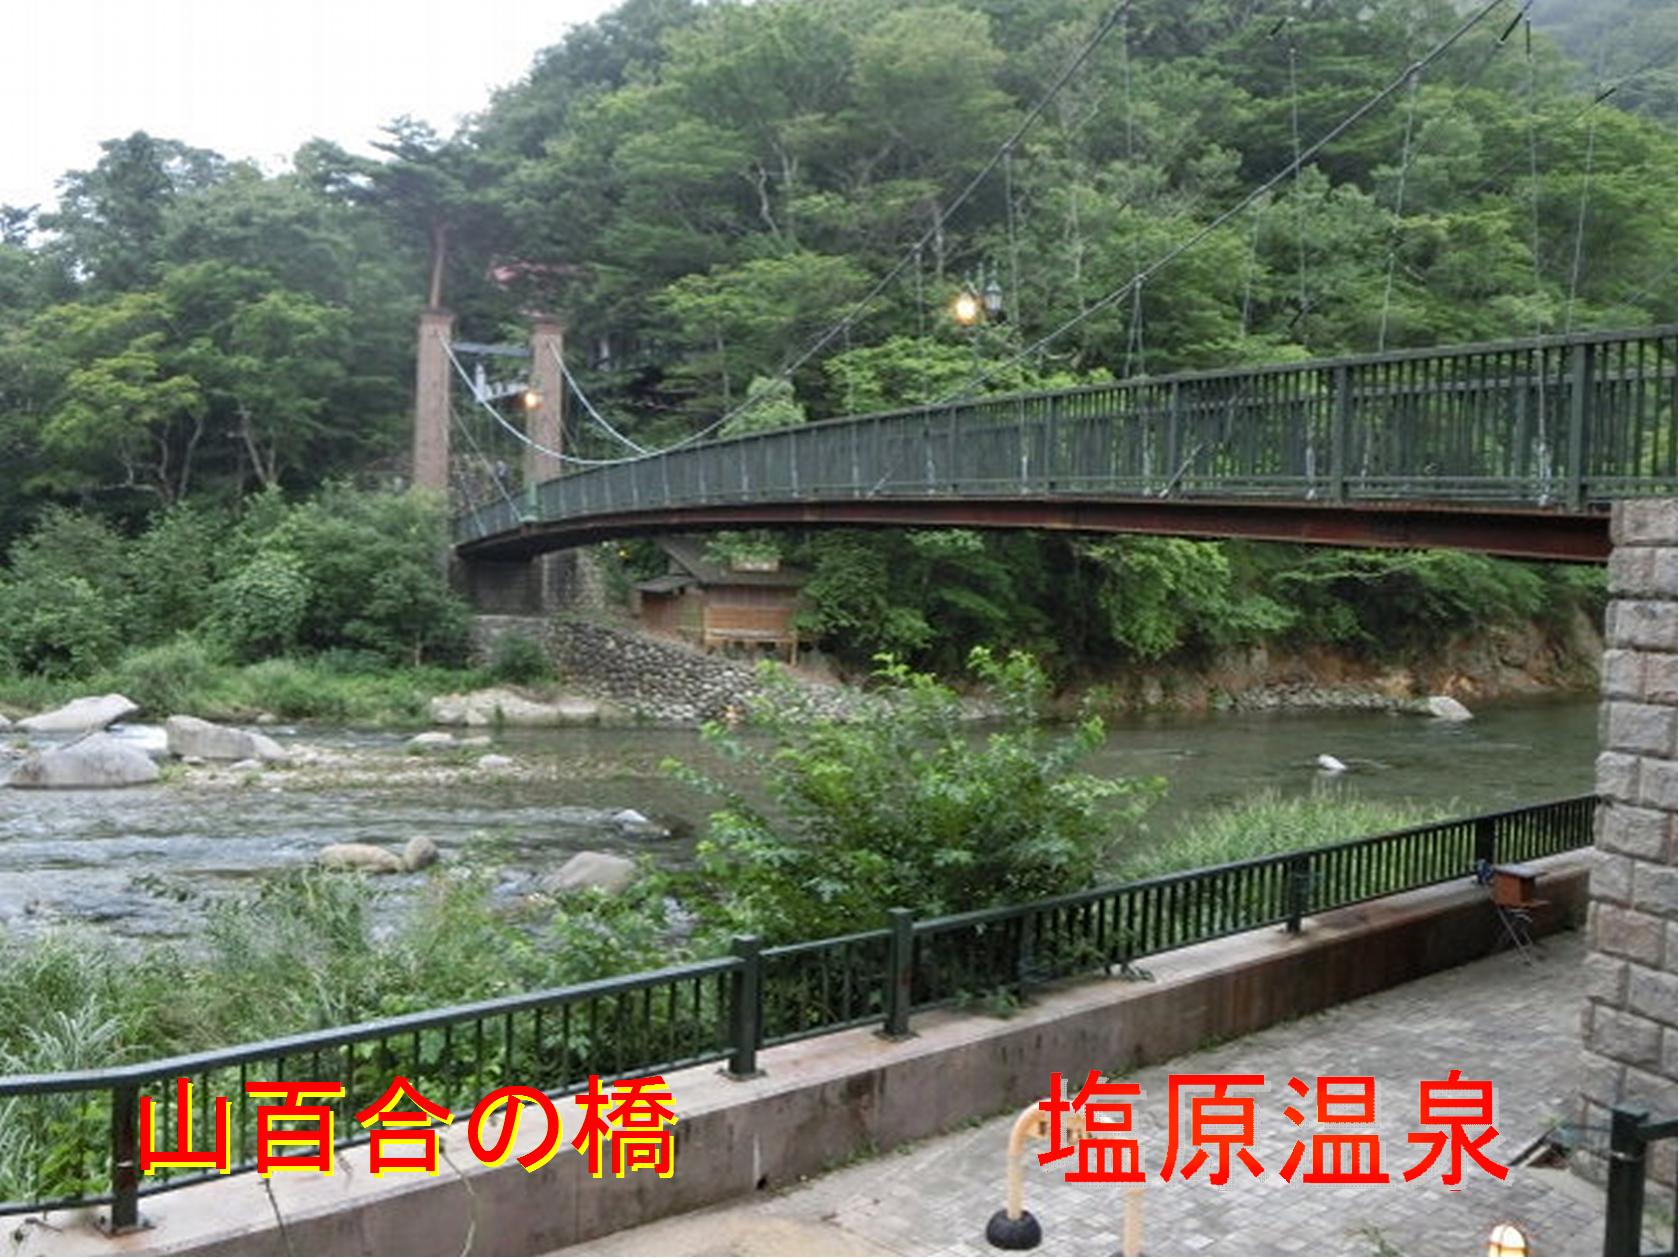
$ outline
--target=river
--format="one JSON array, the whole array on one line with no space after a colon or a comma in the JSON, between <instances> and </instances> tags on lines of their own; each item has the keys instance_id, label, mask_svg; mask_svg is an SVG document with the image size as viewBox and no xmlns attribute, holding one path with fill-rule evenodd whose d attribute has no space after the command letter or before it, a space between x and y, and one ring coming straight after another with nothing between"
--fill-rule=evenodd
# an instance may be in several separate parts
<instances>
[{"instance_id":1,"label":"river","mask_svg":"<svg viewBox=\"0 0 1680 1259\"><path fill-rule=\"evenodd\" d=\"M731 771L693 731L630 727L504 732L494 750L554 767L557 777L541 782L458 782L447 786L330 788L206 787L181 782L104 792L0 791L0 929L28 930L59 922L84 922L124 936L191 935L196 912L180 894L230 888L258 873L309 862L324 844L349 841L399 845L416 834L434 837L448 863L488 837L504 893L513 895L581 849L653 852L660 861L683 861L692 839L631 840L606 815L623 807L702 824L711 802L661 771L664 758L675 757L725 777ZM1336 788L1376 799L1424 801L1445 815L1487 810L1589 791L1596 752L1597 698L1573 696L1486 705L1467 724L1367 711L1138 716L1111 722L1109 738L1087 767L1103 775L1160 775L1169 781L1169 794L1150 816L1150 831L1164 834L1190 815L1270 788L1290 795L1324 788L1327 779L1314 765L1319 752L1333 755L1349 766ZM318 728L278 732L314 743L353 748L369 756L401 756L405 736Z\"/></svg>"}]
</instances>

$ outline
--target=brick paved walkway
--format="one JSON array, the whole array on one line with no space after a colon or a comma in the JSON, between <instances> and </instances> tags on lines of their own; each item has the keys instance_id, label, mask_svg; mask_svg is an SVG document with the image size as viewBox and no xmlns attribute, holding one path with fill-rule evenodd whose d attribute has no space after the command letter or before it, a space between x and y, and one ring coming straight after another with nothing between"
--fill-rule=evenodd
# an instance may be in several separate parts
<instances>
[{"instance_id":1,"label":"brick paved walkway","mask_svg":"<svg viewBox=\"0 0 1680 1259\"><path fill-rule=\"evenodd\" d=\"M1151 1255L1482 1254L1491 1225L1510 1220L1525 1229L1534 1255L1598 1254L1602 1236L1602 1192L1566 1173L1519 1167L1502 1183L1469 1166L1460 1191L1448 1191L1436 1170L1408 1185L1399 1177L1425 1150L1406 1141L1416 1124L1417 1082L1459 1068L1466 1078L1494 1081L1499 1137L1484 1148L1500 1162L1513 1161L1566 1112L1577 1071L1584 943L1571 933L1548 940L1531 967L1509 952L1122 1077L1143 1085L1135 1121L1149 1181L1144 1191L1144 1251ZM576 1247L577 1254L904 1254L998 1255L982 1238L987 1218L1003 1204L1004 1148L1012 1115L843 1168L791 1190L644 1226ZM1278 1174L1300 1132L1282 1113L1296 1098L1285 1084L1292 1075L1308 1082L1318 1075L1374 1075L1383 1164L1393 1183L1355 1186L1285 1183ZM1266 1173L1258 1179L1234 1162L1229 1185L1215 1189L1203 1169L1193 1181L1162 1182L1168 1073L1237 1072L1265 1074L1267 1085L1258 1092L1255 1153ZM1116 1254L1125 1189L1111 1184L1066 1184L1061 1177L1072 1161L1041 1168L1028 1156L1027 1204L1044 1226L1041 1254Z\"/></svg>"}]
</instances>

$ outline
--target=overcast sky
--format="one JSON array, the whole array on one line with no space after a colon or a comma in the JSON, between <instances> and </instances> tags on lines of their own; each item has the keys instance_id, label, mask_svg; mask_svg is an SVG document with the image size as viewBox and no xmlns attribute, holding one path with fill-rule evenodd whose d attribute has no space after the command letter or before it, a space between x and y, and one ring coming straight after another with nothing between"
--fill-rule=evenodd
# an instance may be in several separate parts
<instances>
[{"instance_id":1,"label":"overcast sky","mask_svg":"<svg viewBox=\"0 0 1680 1259\"><path fill-rule=\"evenodd\" d=\"M493 88L521 79L538 50L558 42L568 28L613 8L615 0L274 0L0 0L0 203L46 205L55 200L54 182L68 169L85 169L99 160L99 142L142 130L276 168L305 140L318 135L363 152L382 124L403 113L427 120L446 135L463 115L483 109Z\"/></svg>"}]
</instances>

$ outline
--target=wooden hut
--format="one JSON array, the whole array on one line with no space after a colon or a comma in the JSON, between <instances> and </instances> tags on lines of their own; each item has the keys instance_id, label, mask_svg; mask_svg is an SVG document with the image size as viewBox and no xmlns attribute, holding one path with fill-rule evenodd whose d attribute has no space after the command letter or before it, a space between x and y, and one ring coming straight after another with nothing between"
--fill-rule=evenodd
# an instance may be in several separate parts
<instances>
[{"instance_id":1,"label":"wooden hut","mask_svg":"<svg viewBox=\"0 0 1680 1259\"><path fill-rule=\"evenodd\" d=\"M754 652L767 645L795 663L799 642L794 622L806 573L772 561L729 564L714 557L699 538L673 537L658 540L670 564L667 573L635 584L631 609L645 629L665 636L687 640L708 651L721 647L743 647Z\"/></svg>"}]
</instances>

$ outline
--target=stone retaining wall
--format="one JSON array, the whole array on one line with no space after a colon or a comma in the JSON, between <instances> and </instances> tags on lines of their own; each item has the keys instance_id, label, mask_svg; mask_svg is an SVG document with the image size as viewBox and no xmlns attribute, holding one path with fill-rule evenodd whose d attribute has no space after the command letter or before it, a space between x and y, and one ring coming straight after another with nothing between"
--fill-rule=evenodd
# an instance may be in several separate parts
<instances>
[{"instance_id":1,"label":"stone retaining wall","mask_svg":"<svg viewBox=\"0 0 1680 1259\"><path fill-rule=\"evenodd\" d=\"M616 703L646 719L677 724L694 724L727 716L731 710L740 713L761 688L754 666L604 623L577 619L556 619L548 623L546 644L569 684ZM855 693L843 689L805 684L802 688L813 716L843 716L859 702Z\"/></svg>"},{"instance_id":2,"label":"stone retaining wall","mask_svg":"<svg viewBox=\"0 0 1680 1259\"><path fill-rule=\"evenodd\" d=\"M1612 1103L1649 1110L1655 1119L1676 1112L1676 501L1658 500L1620 503L1612 516L1612 540L1596 785L1601 799L1595 823L1596 854L1591 881L1589 987L1581 1021L1584 1040L1581 1109L1589 1148L1602 1145ZM1671 1188L1675 1185L1675 1141L1652 1146L1651 1178ZM1577 1162L1581 1171L1600 1179L1604 1174L1603 1157L1589 1153Z\"/></svg>"}]
</instances>

